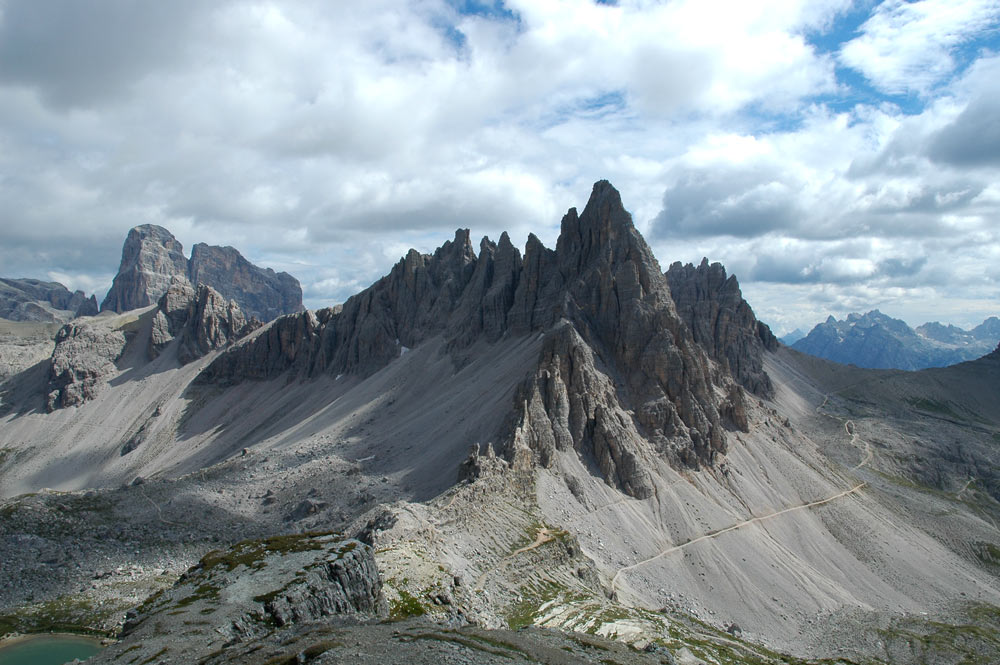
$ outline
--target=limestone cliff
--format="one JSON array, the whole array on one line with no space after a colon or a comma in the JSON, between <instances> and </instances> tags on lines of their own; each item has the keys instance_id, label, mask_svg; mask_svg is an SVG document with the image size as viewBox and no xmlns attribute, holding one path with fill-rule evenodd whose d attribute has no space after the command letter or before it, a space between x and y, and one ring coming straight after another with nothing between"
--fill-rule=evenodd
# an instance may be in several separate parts
<instances>
[{"instance_id":1,"label":"limestone cliff","mask_svg":"<svg viewBox=\"0 0 1000 665\"><path fill-rule=\"evenodd\" d=\"M264 321L269 321L282 315L302 311L302 291L298 281L286 272L277 273L269 268L261 268L249 262L235 248L214 246L200 243L193 246L188 268L188 276L192 284L209 284L224 297L237 302L246 315Z\"/></svg>"},{"instance_id":2,"label":"limestone cliff","mask_svg":"<svg viewBox=\"0 0 1000 665\"><path fill-rule=\"evenodd\" d=\"M134 227L129 231L123 247L121 263L110 290L101 305L101 311L123 312L145 307L156 303L169 287L174 276L186 276L188 267L182 246L168 230L156 225L147 224Z\"/></svg>"},{"instance_id":3,"label":"limestone cliff","mask_svg":"<svg viewBox=\"0 0 1000 665\"><path fill-rule=\"evenodd\" d=\"M48 410L78 405L96 397L119 370L118 363L128 351L138 345L146 345L146 358L150 361L157 359L176 341L176 362L182 365L218 349L224 348L260 325L255 319L248 322L237 304L224 298L211 287L201 285L196 289L183 277L174 276L169 287L160 298L156 308L137 318L132 316L75 321L65 325L57 334L55 347L49 360L49 380L46 403Z\"/></svg>"},{"instance_id":4,"label":"limestone cliff","mask_svg":"<svg viewBox=\"0 0 1000 665\"><path fill-rule=\"evenodd\" d=\"M200 284L196 290L187 280L176 279L160 299L151 324L149 354L151 358L157 357L174 339L178 340L177 358L181 364L185 364L214 350L223 348L261 325L254 319L248 321L236 301L226 299L210 286Z\"/></svg>"},{"instance_id":5,"label":"limestone cliff","mask_svg":"<svg viewBox=\"0 0 1000 665\"><path fill-rule=\"evenodd\" d=\"M67 324L61 328L56 337L56 345L50 359L49 382L46 404L48 410L78 405L98 395L105 387L107 378L117 371L116 362L122 354L127 340L124 332L119 329L109 329L98 324L80 321Z\"/></svg>"},{"instance_id":6,"label":"limestone cliff","mask_svg":"<svg viewBox=\"0 0 1000 665\"><path fill-rule=\"evenodd\" d=\"M128 613L121 640L93 659L102 664L165 661L194 663L222 655L222 661L231 662L224 654L236 652L245 643L275 632L293 636L293 626L340 615L369 620L387 614L381 579L370 546L335 534L306 533L241 542L225 551L211 551L172 587L147 599L141 606Z\"/></svg>"},{"instance_id":7,"label":"limestone cliff","mask_svg":"<svg viewBox=\"0 0 1000 665\"><path fill-rule=\"evenodd\" d=\"M203 284L211 287L227 300L234 300L246 315L265 321L302 310L302 292L298 281L286 272L276 273L269 268L263 269L249 262L235 248L211 246L201 243L194 245L190 261L185 257L181 243L165 228L154 225L141 225L130 230L123 247L121 264L112 286L101 306L101 311L123 312L156 304L176 279L185 279L195 286Z\"/></svg>"},{"instance_id":8,"label":"limestone cliff","mask_svg":"<svg viewBox=\"0 0 1000 665\"><path fill-rule=\"evenodd\" d=\"M88 297L81 291L70 292L65 286L57 282L46 282L34 279L20 279L0 278L0 318L17 321L64 322L76 317L93 315L98 313L95 296Z\"/></svg>"}]
</instances>

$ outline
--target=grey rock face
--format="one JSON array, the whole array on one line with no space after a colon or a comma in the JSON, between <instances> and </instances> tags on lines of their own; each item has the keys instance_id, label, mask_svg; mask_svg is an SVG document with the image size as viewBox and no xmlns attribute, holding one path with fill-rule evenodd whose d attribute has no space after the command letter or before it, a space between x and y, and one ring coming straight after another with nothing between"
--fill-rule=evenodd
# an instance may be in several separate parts
<instances>
[{"instance_id":1,"label":"grey rock face","mask_svg":"<svg viewBox=\"0 0 1000 665\"><path fill-rule=\"evenodd\" d=\"M572 208L564 218L556 250L546 249L534 235L529 237L523 259L505 234L497 245L484 238L477 257L465 229L430 256L412 250L384 278L344 303L342 310L324 310L281 318L252 340L222 354L201 374L199 381L225 383L272 378L290 370L302 378L327 373L371 374L431 336L442 335L456 360L477 340L494 341L507 334L523 336L537 331L548 335L538 368L520 390L505 445L496 452L515 462L549 464L554 450L564 449L595 456L606 480L640 497L649 491L639 454L660 454L689 467L709 463L725 449L725 429L740 426L742 392L729 390L732 378L713 375L710 360L676 311L665 276L610 183L598 182L582 215Z\"/></svg>"},{"instance_id":2,"label":"grey rock face","mask_svg":"<svg viewBox=\"0 0 1000 665\"><path fill-rule=\"evenodd\" d=\"M119 330L110 330L82 322L73 322L65 325L57 334L55 347L50 362L49 388L46 402L48 410L78 405L98 395L105 385L106 379L117 371L116 362L125 348L127 342L125 334Z\"/></svg>"},{"instance_id":3,"label":"grey rock face","mask_svg":"<svg viewBox=\"0 0 1000 665\"><path fill-rule=\"evenodd\" d=\"M150 317L147 353L150 360L158 358L170 344L177 340L177 362L185 364L214 350L223 348L255 329L260 324L255 320L248 322L237 304L224 298L209 286L201 285L195 290L185 278L174 276L171 285L161 297L156 310L146 316ZM108 378L118 371L117 362L130 346L145 341L145 328L133 326L128 333L97 320L93 322L76 321L64 326L56 335L56 346L51 355L47 406L49 410L82 404L98 395L106 384Z\"/></svg>"},{"instance_id":4,"label":"grey rock face","mask_svg":"<svg viewBox=\"0 0 1000 665\"><path fill-rule=\"evenodd\" d=\"M98 314L95 296L88 297L81 291L70 292L63 284L32 279L18 279L0 278L0 318L18 321L31 321L48 322L65 321L69 318ZM52 310L68 311L68 316L61 316Z\"/></svg>"},{"instance_id":5,"label":"grey rock face","mask_svg":"<svg viewBox=\"0 0 1000 665\"><path fill-rule=\"evenodd\" d=\"M671 265L666 274L672 296L679 315L691 330L695 340L707 350L713 358L728 368L739 383L748 390L763 397L772 397L774 390L773 385L763 368L763 352L777 350L777 340L766 325L758 321L749 305L743 298L735 275L727 277L725 268L719 263L709 264L706 258L697 266L676 262Z\"/></svg>"},{"instance_id":6,"label":"grey rock face","mask_svg":"<svg viewBox=\"0 0 1000 665\"><path fill-rule=\"evenodd\" d=\"M187 279L194 285L207 284L228 300L235 300L246 316L268 321L284 314L302 311L302 292L298 281L290 275L260 268L249 262L235 248L211 246L201 243L194 245L190 262L184 255L182 246L167 229L154 225L141 225L130 230L123 248L121 265L108 294L100 309L123 312L157 303L166 292L175 278Z\"/></svg>"},{"instance_id":7,"label":"grey rock face","mask_svg":"<svg viewBox=\"0 0 1000 665\"><path fill-rule=\"evenodd\" d=\"M177 355L179 363L185 364L214 350L225 347L260 326L255 320L248 321L235 301L226 299L211 287L202 284L196 289L184 279L176 278L160 300L151 325L149 351L151 358L156 358L176 337L180 340Z\"/></svg>"},{"instance_id":8,"label":"grey rock face","mask_svg":"<svg viewBox=\"0 0 1000 665\"><path fill-rule=\"evenodd\" d=\"M121 263L110 290L101 305L101 311L123 312L152 305L168 290L173 276L186 276L188 267L182 246L169 231L160 226L147 224L134 227L129 232L123 247Z\"/></svg>"},{"instance_id":9,"label":"grey rock face","mask_svg":"<svg viewBox=\"0 0 1000 665\"><path fill-rule=\"evenodd\" d=\"M302 291L298 281L286 272L276 273L271 268L262 269L249 262L235 248L212 246L200 242L193 247L187 275L193 284L206 284L211 286L226 298L236 301L247 316L255 317L263 321L269 321L282 315L302 311Z\"/></svg>"},{"instance_id":10,"label":"grey rock face","mask_svg":"<svg viewBox=\"0 0 1000 665\"><path fill-rule=\"evenodd\" d=\"M569 323L559 327L546 338L539 367L534 376L523 385L516 396L516 423L506 451L516 471L528 471L536 464L551 466L557 450L573 450L586 458L596 460L602 475L608 483L635 497L644 498L651 494L653 486L643 459L643 450L637 443L642 440L634 420L621 406L612 379L597 369L592 351ZM675 410L671 415L680 423Z\"/></svg>"}]
</instances>

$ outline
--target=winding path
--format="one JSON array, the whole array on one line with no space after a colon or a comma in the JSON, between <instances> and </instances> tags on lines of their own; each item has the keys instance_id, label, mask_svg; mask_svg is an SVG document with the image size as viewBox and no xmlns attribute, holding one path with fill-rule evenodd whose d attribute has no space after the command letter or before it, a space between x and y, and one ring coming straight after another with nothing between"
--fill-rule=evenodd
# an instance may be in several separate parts
<instances>
[{"instance_id":1,"label":"winding path","mask_svg":"<svg viewBox=\"0 0 1000 665\"><path fill-rule=\"evenodd\" d=\"M156 509L158 518L161 523L173 526L182 527L185 525L167 520L163 516L161 507L147 495L142 485L139 485L138 488L143 497Z\"/></svg>"},{"instance_id":2,"label":"winding path","mask_svg":"<svg viewBox=\"0 0 1000 665\"><path fill-rule=\"evenodd\" d=\"M546 543L555 539L555 534L546 527L542 527L537 533L534 542L518 549L506 556L494 567L483 572L477 579L475 590L481 591L483 583L487 575L494 571L499 570L504 566L512 559L518 555L537 548Z\"/></svg>"},{"instance_id":3,"label":"winding path","mask_svg":"<svg viewBox=\"0 0 1000 665\"><path fill-rule=\"evenodd\" d=\"M861 482L851 488L840 492L826 498L787 508L761 516L751 518L722 529L710 532L666 549L647 559L618 569L611 581L611 590L615 590L619 578L622 574L692 545L747 526L788 513L821 505L831 502L857 492L866 486L867 482ZM850 442L852 446L858 447L858 436L856 426L852 420L844 420L845 433L851 437ZM872 461L872 451L869 443L864 441L864 452L861 462L851 470L858 470ZM829 399L829 393L824 396L823 402L815 408L818 415Z\"/></svg>"},{"instance_id":4,"label":"winding path","mask_svg":"<svg viewBox=\"0 0 1000 665\"><path fill-rule=\"evenodd\" d=\"M619 569L612 580L612 590L614 590L620 575L624 572L635 569L648 563L699 542L714 538L725 533L737 530L746 526L788 513L825 504L854 493L863 488L867 483L862 482L852 488L826 498L749 519L717 531L713 531L675 546L669 548L647 559Z\"/></svg>"}]
</instances>

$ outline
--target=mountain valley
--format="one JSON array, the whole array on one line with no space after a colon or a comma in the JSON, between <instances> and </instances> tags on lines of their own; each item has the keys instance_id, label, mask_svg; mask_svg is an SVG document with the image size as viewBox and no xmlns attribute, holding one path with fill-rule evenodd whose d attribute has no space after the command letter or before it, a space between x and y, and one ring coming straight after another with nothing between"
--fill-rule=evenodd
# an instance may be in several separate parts
<instances>
[{"instance_id":1,"label":"mountain valley","mask_svg":"<svg viewBox=\"0 0 1000 665\"><path fill-rule=\"evenodd\" d=\"M583 210L567 212L555 250L530 235L522 255L506 234L473 247L468 229L429 255L411 250L385 277L339 306L309 312L292 303L250 305L221 288L236 259L193 272L175 240L148 226L129 235L116 285L101 311L54 329L4 323L6 370L0 393L0 630L89 629L122 637L90 662L385 662L392 654L409 662L924 663L988 662L1000 658L1000 474L1000 350L945 368L909 372L842 366L779 344L720 264L672 265L664 273L610 183L600 181Z\"/></svg>"}]
</instances>

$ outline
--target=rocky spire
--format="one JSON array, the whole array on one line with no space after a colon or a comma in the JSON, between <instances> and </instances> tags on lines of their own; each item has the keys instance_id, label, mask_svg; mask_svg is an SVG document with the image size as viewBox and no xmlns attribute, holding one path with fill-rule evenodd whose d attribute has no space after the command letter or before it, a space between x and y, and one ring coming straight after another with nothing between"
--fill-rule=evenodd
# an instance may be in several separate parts
<instances>
[{"instance_id":1,"label":"rocky spire","mask_svg":"<svg viewBox=\"0 0 1000 665\"><path fill-rule=\"evenodd\" d=\"M123 247L120 267L111 287L101 306L102 311L122 312L155 304L170 286L173 276L186 277L188 270L188 263L183 253L183 247L167 229L156 225L147 224L134 227L129 232Z\"/></svg>"}]
</instances>

